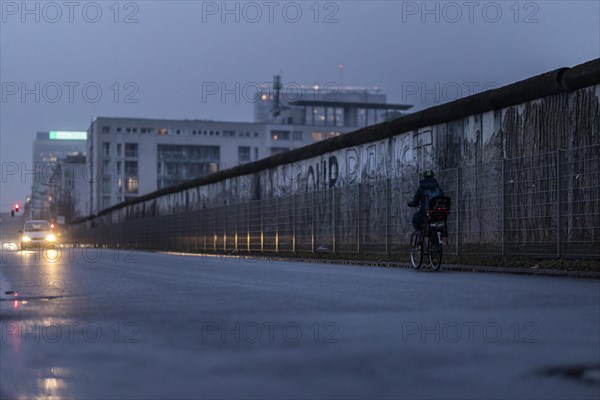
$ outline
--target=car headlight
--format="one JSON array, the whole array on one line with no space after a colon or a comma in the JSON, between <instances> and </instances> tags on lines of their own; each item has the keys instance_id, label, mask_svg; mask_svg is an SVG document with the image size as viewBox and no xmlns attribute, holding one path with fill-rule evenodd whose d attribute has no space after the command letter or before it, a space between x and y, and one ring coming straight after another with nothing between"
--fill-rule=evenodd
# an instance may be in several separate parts
<instances>
[{"instance_id":1,"label":"car headlight","mask_svg":"<svg viewBox=\"0 0 600 400\"><path fill-rule=\"evenodd\" d=\"M55 235L51 234L46 236L46 241L53 242L56 240Z\"/></svg>"},{"instance_id":2,"label":"car headlight","mask_svg":"<svg viewBox=\"0 0 600 400\"><path fill-rule=\"evenodd\" d=\"M23 242L27 242L31 241L31 238L27 236L23 236L22 239Z\"/></svg>"}]
</instances>

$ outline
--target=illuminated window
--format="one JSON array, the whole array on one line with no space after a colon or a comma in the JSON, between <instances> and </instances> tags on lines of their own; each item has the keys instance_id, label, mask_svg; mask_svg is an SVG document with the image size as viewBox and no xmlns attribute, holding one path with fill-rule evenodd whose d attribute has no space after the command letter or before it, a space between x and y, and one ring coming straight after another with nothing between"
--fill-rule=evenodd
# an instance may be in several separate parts
<instances>
[{"instance_id":1,"label":"illuminated window","mask_svg":"<svg viewBox=\"0 0 600 400\"><path fill-rule=\"evenodd\" d=\"M206 164L205 165L205 172L208 173L214 173L218 171L219 169L219 167L217 163L208 163Z\"/></svg>"},{"instance_id":2,"label":"illuminated window","mask_svg":"<svg viewBox=\"0 0 600 400\"><path fill-rule=\"evenodd\" d=\"M126 193L137 193L138 191L138 179L136 178L128 178L126 182Z\"/></svg>"},{"instance_id":3,"label":"illuminated window","mask_svg":"<svg viewBox=\"0 0 600 400\"><path fill-rule=\"evenodd\" d=\"M323 140L323 132L312 132L312 137L313 141L319 141Z\"/></svg>"},{"instance_id":4,"label":"illuminated window","mask_svg":"<svg viewBox=\"0 0 600 400\"><path fill-rule=\"evenodd\" d=\"M286 131L274 130L275 131L271 131L271 139L275 141L280 140L290 140L290 135L291 137L290 131Z\"/></svg>"}]
</instances>

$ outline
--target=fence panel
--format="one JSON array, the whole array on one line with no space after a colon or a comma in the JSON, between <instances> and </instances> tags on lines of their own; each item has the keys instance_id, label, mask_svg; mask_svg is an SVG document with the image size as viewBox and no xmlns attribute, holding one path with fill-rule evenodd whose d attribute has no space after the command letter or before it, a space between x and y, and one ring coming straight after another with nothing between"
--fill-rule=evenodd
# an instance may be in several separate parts
<instances>
[{"instance_id":1,"label":"fence panel","mask_svg":"<svg viewBox=\"0 0 600 400\"><path fill-rule=\"evenodd\" d=\"M414 210L407 207L418 185L419 176L412 173L408 176L363 183L277 198L273 198L167 215L143 214L134 209L116 211L122 220L117 223L117 214L106 215L69 227L73 238L104 246L129 246L148 249L215 252L309 253L322 252L374 254L407 254ZM446 253L461 255L526 256L541 257L600 257L600 146L594 146L456 168L437 172L436 176L446 195L452 198L452 211L448 220L450 240Z\"/></svg>"}]
</instances>

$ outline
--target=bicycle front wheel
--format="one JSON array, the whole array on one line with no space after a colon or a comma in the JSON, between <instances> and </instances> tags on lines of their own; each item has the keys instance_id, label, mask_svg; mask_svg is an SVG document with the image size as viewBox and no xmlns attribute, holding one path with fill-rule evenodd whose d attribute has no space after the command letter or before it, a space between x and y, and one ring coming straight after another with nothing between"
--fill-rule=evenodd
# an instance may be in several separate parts
<instances>
[{"instance_id":1,"label":"bicycle front wheel","mask_svg":"<svg viewBox=\"0 0 600 400\"><path fill-rule=\"evenodd\" d=\"M419 269L422 263L424 253L423 242L419 243L420 235L414 232L411 237L411 248L410 250L411 262L414 269Z\"/></svg>"}]
</instances>

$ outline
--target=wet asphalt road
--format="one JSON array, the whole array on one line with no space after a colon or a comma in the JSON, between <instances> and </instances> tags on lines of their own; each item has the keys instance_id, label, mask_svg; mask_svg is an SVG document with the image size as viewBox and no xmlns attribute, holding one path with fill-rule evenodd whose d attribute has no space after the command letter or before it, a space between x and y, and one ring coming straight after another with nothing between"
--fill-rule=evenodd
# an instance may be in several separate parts
<instances>
[{"instance_id":1,"label":"wet asphalt road","mask_svg":"<svg viewBox=\"0 0 600 400\"><path fill-rule=\"evenodd\" d=\"M104 250L65 249L61 252L36 259L36 252L14 253L5 249L0 267L2 340L0 354L0 386L3 398L318 398L562 398L600 398L600 280L473 273L435 273L386 268L290 263L263 259L229 258Z\"/></svg>"}]
</instances>

